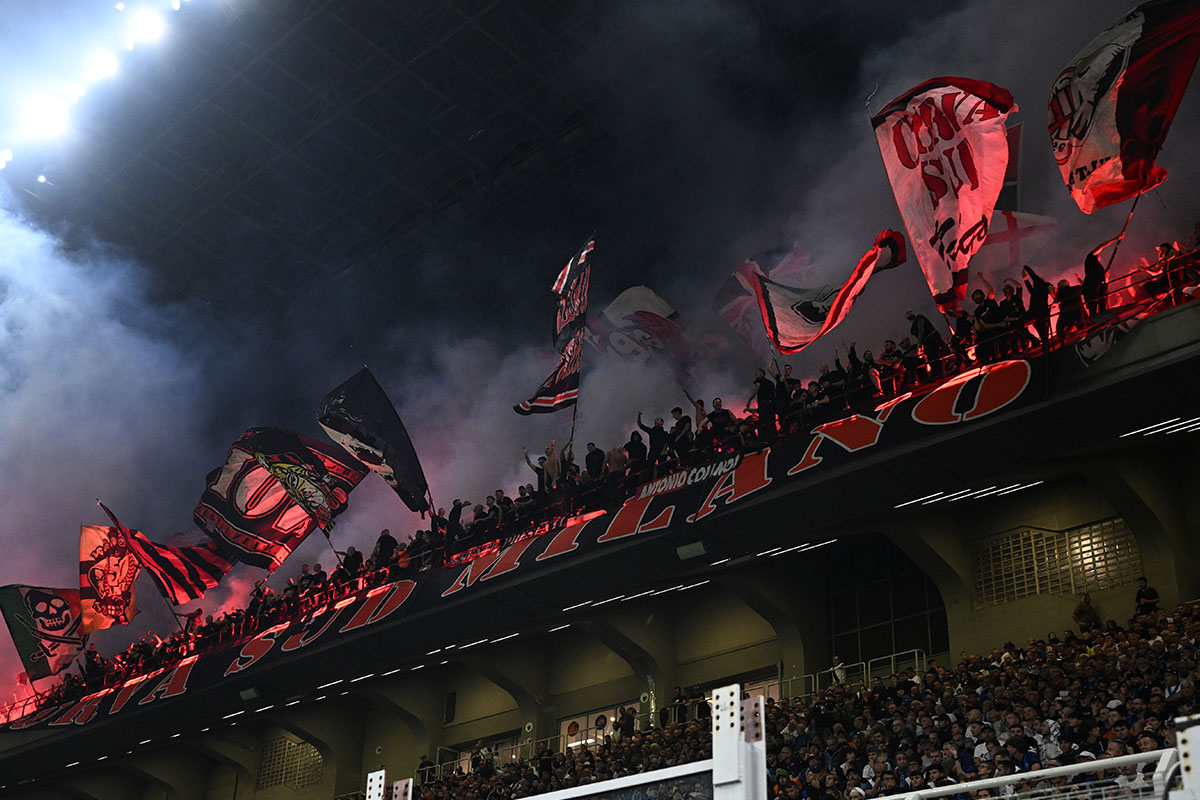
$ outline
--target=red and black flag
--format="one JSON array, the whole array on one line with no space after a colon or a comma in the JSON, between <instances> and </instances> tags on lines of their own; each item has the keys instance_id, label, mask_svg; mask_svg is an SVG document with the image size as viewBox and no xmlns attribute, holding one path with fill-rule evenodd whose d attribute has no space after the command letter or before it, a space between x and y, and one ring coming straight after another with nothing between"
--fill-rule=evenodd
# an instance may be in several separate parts
<instances>
[{"instance_id":1,"label":"red and black flag","mask_svg":"<svg viewBox=\"0 0 1200 800\"><path fill-rule=\"evenodd\" d=\"M143 532L126 528L104 504L99 504L113 522L115 528L111 529L121 535L130 553L141 566L145 568L160 591L174 605L179 605L201 598L206 590L215 586L232 568L237 559L217 540L211 539L196 545L174 546L154 543Z\"/></svg>"},{"instance_id":2,"label":"red and black flag","mask_svg":"<svg viewBox=\"0 0 1200 800\"><path fill-rule=\"evenodd\" d=\"M829 284L812 288L796 288L784 286L769 279L759 271L754 271L752 288L757 299L763 323L773 344L780 353L796 353L837 326L847 315L869 279L877 271L891 269L906 261L905 239L899 232L887 230L878 235L873 246L863 257L846 280L839 284Z\"/></svg>"},{"instance_id":3,"label":"red and black flag","mask_svg":"<svg viewBox=\"0 0 1200 800\"><path fill-rule=\"evenodd\" d=\"M70 666L85 646L87 638L81 631L82 620L79 589L72 589L10 585L0 587L0 607L26 672L33 681L58 673Z\"/></svg>"},{"instance_id":4,"label":"red and black flag","mask_svg":"<svg viewBox=\"0 0 1200 800\"><path fill-rule=\"evenodd\" d=\"M1193 0L1155 0L1141 5L1109 27L1082 49L1054 83L1048 106L1048 129L1054 156L1073 199L1085 214L1153 189L1166 178L1167 170L1154 165L1200 55L1200 5Z\"/></svg>"},{"instance_id":5,"label":"red and black flag","mask_svg":"<svg viewBox=\"0 0 1200 800\"><path fill-rule=\"evenodd\" d=\"M557 344L563 335L573 333L575 327L582 326L586 318L590 280L590 256L594 248L594 238L589 238L558 275L550 288L558 297L554 330L554 340Z\"/></svg>"},{"instance_id":6,"label":"red and black flag","mask_svg":"<svg viewBox=\"0 0 1200 800\"><path fill-rule=\"evenodd\" d=\"M364 368L332 391L321 401L317 415L318 421L333 441L385 480L412 511L422 513L429 509L428 486L421 464L408 434L392 403L369 369Z\"/></svg>"},{"instance_id":7,"label":"red and black flag","mask_svg":"<svg viewBox=\"0 0 1200 800\"><path fill-rule=\"evenodd\" d=\"M514 410L519 414L548 413L572 406L577 403L584 338L586 334L586 328L580 326L566 342L560 354L560 361L554 372L546 379L533 397L514 406Z\"/></svg>"},{"instance_id":8,"label":"red and black flag","mask_svg":"<svg viewBox=\"0 0 1200 800\"><path fill-rule=\"evenodd\" d=\"M87 633L117 625L126 625L137 613L135 583L140 571L139 561L129 547L120 529L106 526L80 526L80 571L81 633Z\"/></svg>"},{"instance_id":9,"label":"red and black flag","mask_svg":"<svg viewBox=\"0 0 1200 800\"><path fill-rule=\"evenodd\" d=\"M1017 108L1009 91L984 81L955 77L941 77L924 82L894 99L872 118L877 141L911 245L935 300L944 309L955 307L965 294L968 262L986 239L996 202L1005 180L1010 153L1006 117Z\"/></svg>"},{"instance_id":10,"label":"red and black flag","mask_svg":"<svg viewBox=\"0 0 1200 800\"><path fill-rule=\"evenodd\" d=\"M333 527L333 519L346 508L349 492L366 476L367 468L338 448L277 428L252 428L230 447L226 464L208 474L206 488L194 512L195 523L205 532L232 548L240 561L272 571L315 529L320 528L327 533Z\"/></svg>"},{"instance_id":11,"label":"red and black flag","mask_svg":"<svg viewBox=\"0 0 1200 800\"><path fill-rule=\"evenodd\" d=\"M532 398L513 407L518 414L547 413L575 405L578 395L587 308L591 266L590 261L594 246L594 237L588 239L556 277L550 289L558 296L554 329L554 343L560 354L560 361L554 372L547 378Z\"/></svg>"}]
</instances>

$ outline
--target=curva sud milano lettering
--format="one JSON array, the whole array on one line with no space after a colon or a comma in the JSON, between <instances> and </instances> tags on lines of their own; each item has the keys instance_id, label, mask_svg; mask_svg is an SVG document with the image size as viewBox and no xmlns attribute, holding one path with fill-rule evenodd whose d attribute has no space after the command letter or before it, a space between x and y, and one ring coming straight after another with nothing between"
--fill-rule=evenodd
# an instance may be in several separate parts
<instances>
[{"instance_id":1,"label":"curva sud milano lettering","mask_svg":"<svg viewBox=\"0 0 1200 800\"><path fill-rule=\"evenodd\" d=\"M445 571L417 582L406 580L375 588L319 609L303 619L263 630L237 649L191 656L178 664L98 692L74 703L47 709L5 726L7 730L76 726L200 690L251 669L275 662L316 642L360 631L395 616L402 608L409 613L433 607L474 587L520 570L533 570L541 562L602 547L608 543L696 522L776 484L791 483L822 469L852 460L856 453L881 445L887 448L917 439L930 428L968 424L1016 404L1030 402L1031 364L1021 360L995 363L955 376L920 398L901 396L877 407L872 415L856 414L815 427L808 438L792 436L761 452L731 457L668 475L641 486L620 508L612 512L596 511L571 520L563 527L483 555L458 570Z\"/></svg>"}]
</instances>

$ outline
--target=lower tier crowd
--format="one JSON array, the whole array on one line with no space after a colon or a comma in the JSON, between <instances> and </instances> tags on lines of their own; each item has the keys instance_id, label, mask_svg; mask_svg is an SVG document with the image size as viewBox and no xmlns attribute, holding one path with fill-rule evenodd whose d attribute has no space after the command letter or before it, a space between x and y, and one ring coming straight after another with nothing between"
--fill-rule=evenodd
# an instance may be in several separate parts
<instances>
[{"instance_id":1,"label":"lower tier crowd","mask_svg":"<svg viewBox=\"0 0 1200 800\"><path fill-rule=\"evenodd\" d=\"M922 676L909 671L882 679L838 683L816 695L766 701L768 795L789 800L863 800L998 776L1021 775L1022 781L995 791L981 790L958 796L962 800L1038 792L1050 800L1084 788L1105 789L1105 797L1149 794L1154 763L1111 768L1106 759L1176 746L1173 718L1194 713L1200 626L1199 604L1139 616L1123 628L1111 620L1106 627L1030 640L1023 648L1009 642L985 655L963 653L955 667L932 664ZM688 723L671 714L664 725L638 730L636 725L619 723L595 745L580 744L559 752L541 744L533 757L500 761L488 756L473 758L471 769L435 776L425 761L418 770L414 800L511 800L712 757L710 723L703 713ZM684 780L658 787L658 799L712 797ZM1038 772L1052 766L1093 765L1072 778L1041 778Z\"/></svg>"}]
</instances>

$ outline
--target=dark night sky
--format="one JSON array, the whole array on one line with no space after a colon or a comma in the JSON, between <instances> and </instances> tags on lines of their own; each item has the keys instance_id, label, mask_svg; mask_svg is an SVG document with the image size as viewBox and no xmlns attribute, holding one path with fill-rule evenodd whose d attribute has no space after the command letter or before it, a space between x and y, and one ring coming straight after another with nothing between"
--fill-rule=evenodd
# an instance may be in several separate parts
<instances>
[{"instance_id":1,"label":"dark night sky","mask_svg":"<svg viewBox=\"0 0 1200 800\"><path fill-rule=\"evenodd\" d=\"M3 140L25 91L111 36L116 14L107 3L20 1L0 19L5 80L0 86L0 149L10 141L17 157L0 176L0 470L0 536L9 547L0 582L74 586L79 523L102 523L95 497L155 538L188 528L205 473L222 462L227 446L248 426L273 424L317 436L314 409L322 394L367 363L392 396L416 443L439 505L530 479L519 450L566 438L571 415L519 419L511 410L548 373L549 282L591 230L598 234L591 303L595 312L625 287L644 282L677 307L691 336L728 331L711 311L711 296L734 265L755 252L797 241L811 254L811 283L843 277L883 227L902 228L868 120L870 111L922 80L945 74L984 79L1012 90L1025 125L1022 210L1057 217L1060 226L1028 255L1052 274L1078 269L1083 253L1121 228L1126 206L1082 216L1062 187L1043 132L1048 87L1074 53L1130 7L1127 0L924 2L723 2L413 3L409 18L370 28L354 17L397 5L381 0L329 3L190 0L174 15L168 40L123 55L121 76L93 89L75 106L69 134L56 142ZM1159 160L1172 178L1143 201L1113 271L1124 272L1157 241L1191 235L1200 107L1192 87ZM668 371L592 361L586 365L577 439L610 446L625 439L638 409L657 416L683 400ZM843 339L873 346L904 333L904 307L935 313L916 263L877 277L831 342L788 360L806 375ZM408 532L420 524L376 478L358 488L334 538L369 548L380 526ZM734 337L726 355L695 372L700 393L744 403L755 359ZM145 612L129 629L96 636L104 651L169 622L148 578L138 583ZM258 572L243 567L203 605L239 602ZM312 540L277 575L281 580L329 552ZM0 637L0 683L18 670L7 637Z\"/></svg>"}]
</instances>

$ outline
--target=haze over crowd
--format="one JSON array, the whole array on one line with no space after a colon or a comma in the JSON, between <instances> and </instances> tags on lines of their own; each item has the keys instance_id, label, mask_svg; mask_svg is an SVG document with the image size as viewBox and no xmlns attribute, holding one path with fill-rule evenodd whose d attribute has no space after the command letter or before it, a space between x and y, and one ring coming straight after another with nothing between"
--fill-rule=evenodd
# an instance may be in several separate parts
<instances>
[{"instance_id":1,"label":"haze over crowd","mask_svg":"<svg viewBox=\"0 0 1200 800\"><path fill-rule=\"evenodd\" d=\"M869 112L922 80L946 74L983 79L1012 90L1021 111L1010 119L1024 123L1023 211L1056 217L1059 227L1030 246L1028 258L1052 278L1077 271L1087 250L1121 230L1128 203L1084 217L1070 200L1053 163L1045 133L1045 105L1051 83L1079 48L1130 8L1130 0L931 4L881 10L876 25L857 24L844 38L797 43L828 51L828 73L783 74L798 64L762 48L762 20L738 3L680 1L666 4L614 3L586 58L609 92L626 91L639 77L604 54L635 46L658 49L671 80L632 91L642 115L657 121L676 157L659 172L637 128L616 126L630 160L616 175L571 187L578 205L567 225L551 217L504 236L489 228L456 232L479 252L470 273L433 242L380 293L423 292L437 311L419 317L358 319L356 297L331 287L311 307L293 308L270 325L246 323L187 299L164 304L155 288L155 269L63 222L53 224L31 212L18 187L4 186L0 224L0 451L0 536L7 546L0 582L70 587L77 583L78 525L105 522L94 501L100 497L129 525L159 539L187 528L206 473L222 463L229 444L248 426L275 425L319 437L314 408L325 393L366 363L390 393L415 442L438 506L531 479L520 453L568 438L571 413L521 418L510 407L529 396L549 371L550 280L592 229L577 224L581 209L597 209L592 313L629 285L648 284L677 308L690 338L720 333L728 343L716 358L693 365L694 388L741 410L757 359L712 311L712 296L734 266L756 252L796 241L810 253L809 284L841 279L883 228L903 229L869 122ZM1200 211L1189 197L1200 176L1192 144L1200 139L1200 99L1190 88L1159 160L1171 178L1141 201L1112 273L1126 272L1160 240L1189 238ZM623 442L639 409L652 418L684 400L670 369L589 358L584 367L576 442ZM912 251L907 266L877 276L831 339L787 360L800 375L810 375L843 339L874 347L905 331L904 308L937 317ZM422 526L381 481L371 475L354 493L334 532L335 543L368 549L381 527L404 535ZM128 628L94 636L102 651L118 649L147 630L167 631L173 624L148 577L138 583L141 614ZM259 571L241 566L200 604L208 610L243 602ZM278 584L306 562L333 558L322 536L313 536L272 579ZM21 670L9 640L0 635L0 684ZM855 2L822 11L821 26L869 13ZM800 81L811 89L798 95L771 89Z\"/></svg>"}]
</instances>

